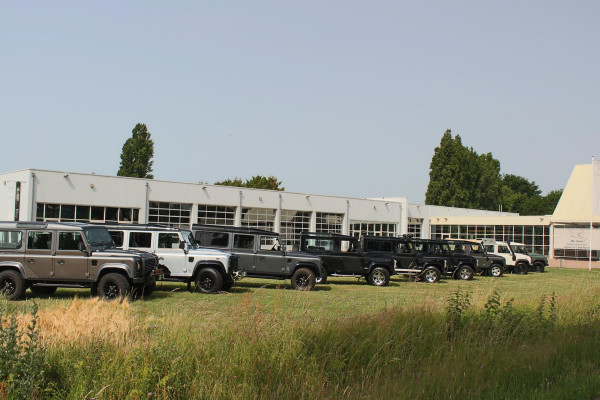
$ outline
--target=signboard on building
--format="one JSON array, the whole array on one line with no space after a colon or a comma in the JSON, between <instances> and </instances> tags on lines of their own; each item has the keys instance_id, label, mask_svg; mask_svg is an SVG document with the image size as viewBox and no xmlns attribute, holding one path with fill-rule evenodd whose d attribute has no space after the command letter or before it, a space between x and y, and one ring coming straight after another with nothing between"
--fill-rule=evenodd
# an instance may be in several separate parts
<instances>
[{"instance_id":1,"label":"signboard on building","mask_svg":"<svg viewBox=\"0 0 600 400\"><path fill-rule=\"evenodd\" d=\"M585 228L584 227L578 228L557 228L554 229L554 248L561 249L582 249L586 250L589 249L590 243L590 231L589 227ZM600 229L596 228L593 230L592 245L592 250L600 250Z\"/></svg>"}]
</instances>

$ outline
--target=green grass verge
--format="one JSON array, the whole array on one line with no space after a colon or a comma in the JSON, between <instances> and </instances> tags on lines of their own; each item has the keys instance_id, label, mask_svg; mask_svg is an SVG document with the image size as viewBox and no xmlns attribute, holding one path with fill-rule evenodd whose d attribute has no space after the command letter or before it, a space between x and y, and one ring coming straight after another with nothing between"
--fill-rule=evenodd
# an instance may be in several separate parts
<instances>
[{"instance_id":1,"label":"green grass verge","mask_svg":"<svg viewBox=\"0 0 600 400\"><path fill-rule=\"evenodd\" d=\"M312 399L316 398L435 399L595 399L600 393L600 273L577 270L549 269L546 273L498 278L476 277L471 283L446 279L434 285L394 278L390 287L376 288L354 279L335 278L311 292L292 291L288 281L242 280L228 293L208 296L186 292L184 284L162 284L151 297L122 306L114 305L100 313L88 299L76 311L60 316L51 313L72 306L75 297L89 299L87 291L60 290L50 298L31 298L24 302L1 302L5 314L28 313L33 299L39 307L39 318L63 318L56 334L45 341L45 379L31 396L39 398L95 399L217 399ZM86 317L86 307L99 319L88 332L66 339L69 319ZM11 398L5 389L4 398Z\"/></svg>"}]
</instances>

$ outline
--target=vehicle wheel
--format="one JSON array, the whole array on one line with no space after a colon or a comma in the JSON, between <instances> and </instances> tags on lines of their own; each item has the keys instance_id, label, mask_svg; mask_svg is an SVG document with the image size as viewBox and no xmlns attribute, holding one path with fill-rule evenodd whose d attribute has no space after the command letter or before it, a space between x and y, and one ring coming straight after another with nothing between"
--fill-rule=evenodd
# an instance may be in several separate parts
<instances>
[{"instance_id":1,"label":"vehicle wheel","mask_svg":"<svg viewBox=\"0 0 600 400\"><path fill-rule=\"evenodd\" d=\"M462 280L472 280L474 272L473 268L467 265L460 266L457 272L457 277Z\"/></svg>"},{"instance_id":2,"label":"vehicle wheel","mask_svg":"<svg viewBox=\"0 0 600 400\"><path fill-rule=\"evenodd\" d=\"M489 275L493 277L499 277L503 276L503 270L501 265L497 264L493 264L490 268L489 271Z\"/></svg>"},{"instance_id":3,"label":"vehicle wheel","mask_svg":"<svg viewBox=\"0 0 600 400\"><path fill-rule=\"evenodd\" d=\"M217 292L221 290L223 286L223 278L217 270L213 268L205 268L198 272L196 279L195 288L196 292L207 294L211 294Z\"/></svg>"},{"instance_id":4,"label":"vehicle wheel","mask_svg":"<svg viewBox=\"0 0 600 400\"><path fill-rule=\"evenodd\" d=\"M381 267L374 267L368 275L367 278L368 283L375 286L388 286L390 279L390 274L385 268Z\"/></svg>"},{"instance_id":5,"label":"vehicle wheel","mask_svg":"<svg viewBox=\"0 0 600 400\"><path fill-rule=\"evenodd\" d=\"M545 267L543 263L541 262L537 262L535 263L534 264L534 271L536 272L543 273L545 269Z\"/></svg>"},{"instance_id":6,"label":"vehicle wheel","mask_svg":"<svg viewBox=\"0 0 600 400\"><path fill-rule=\"evenodd\" d=\"M24 279L20 273L16 271L12 270L7 270L0 272L0 295L4 295L9 300L16 300L21 299L24 295L26 288L26 283Z\"/></svg>"},{"instance_id":7,"label":"vehicle wheel","mask_svg":"<svg viewBox=\"0 0 600 400\"><path fill-rule=\"evenodd\" d=\"M528 268L527 264L523 263L518 263L520 264L517 264L515 269L517 274L524 275L528 273Z\"/></svg>"},{"instance_id":8,"label":"vehicle wheel","mask_svg":"<svg viewBox=\"0 0 600 400\"><path fill-rule=\"evenodd\" d=\"M223 279L222 288L223 291L229 291L232 287L234 285L234 281L231 275L227 274Z\"/></svg>"},{"instance_id":9,"label":"vehicle wheel","mask_svg":"<svg viewBox=\"0 0 600 400\"><path fill-rule=\"evenodd\" d=\"M58 287L44 286L31 286L30 288L31 292L37 295L43 296L47 296L51 295L56 292L57 288Z\"/></svg>"},{"instance_id":10,"label":"vehicle wheel","mask_svg":"<svg viewBox=\"0 0 600 400\"><path fill-rule=\"evenodd\" d=\"M422 280L427 283L435 283L439 281L441 277L441 273L439 269L435 267L427 267L424 272L421 276Z\"/></svg>"},{"instance_id":11,"label":"vehicle wheel","mask_svg":"<svg viewBox=\"0 0 600 400\"><path fill-rule=\"evenodd\" d=\"M119 273L108 273L101 278L98 284L98 293L103 299L108 300L114 300L125 297L129 294L131 287L129 282L126 277Z\"/></svg>"},{"instance_id":12,"label":"vehicle wheel","mask_svg":"<svg viewBox=\"0 0 600 400\"><path fill-rule=\"evenodd\" d=\"M291 285L293 289L304 291L309 291L313 289L316 282L316 278L314 272L307 268L298 268L294 273L291 278Z\"/></svg>"}]
</instances>

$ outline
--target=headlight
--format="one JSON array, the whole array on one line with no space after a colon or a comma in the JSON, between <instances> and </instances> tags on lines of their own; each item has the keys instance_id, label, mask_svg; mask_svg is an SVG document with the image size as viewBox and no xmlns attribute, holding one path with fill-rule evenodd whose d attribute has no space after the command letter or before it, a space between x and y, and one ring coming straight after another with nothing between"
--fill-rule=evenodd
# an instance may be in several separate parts
<instances>
[{"instance_id":1,"label":"headlight","mask_svg":"<svg viewBox=\"0 0 600 400\"><path fill-rule=\"evenodd\" d=\"M137 276L141 276L142 275L143 267L143 263L141 259L136 259L136 274Z\"/></svg>"}]
</instances>

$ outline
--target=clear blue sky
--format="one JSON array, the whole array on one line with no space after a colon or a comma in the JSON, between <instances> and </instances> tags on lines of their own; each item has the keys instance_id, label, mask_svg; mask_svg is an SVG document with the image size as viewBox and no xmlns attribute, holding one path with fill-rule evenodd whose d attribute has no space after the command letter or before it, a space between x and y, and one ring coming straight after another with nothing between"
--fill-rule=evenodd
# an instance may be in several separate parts
<instances>
[{"instance_id":1,"label":"clear blue sky","mask_svg":"<svg viewBox=\"0 0 600 400\"><path fill-rule=\"evenodd\" d=\"M575 164L589 163L593 155L600 156L600 30L598 1L353 1L99 1L0 1L0 137L3 149L0 166L2 172L28 167L116 175L122 146L137 122L146 123L155 142L154 174L156 179L211 182L235 176L274 175L282 180L287 190L354 197L407 196L411 202L422 202L427 187L430 161L444 131L449 128L479 153L491 152L501 163L503 173L519 174L539 184L543 192L564 187Z\"/></svg>"}]
</instances>

